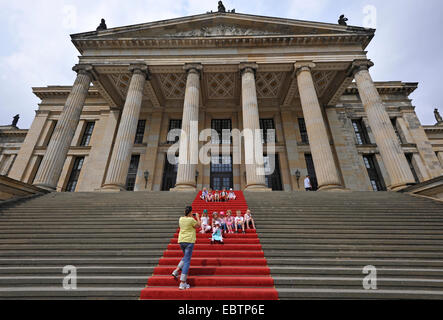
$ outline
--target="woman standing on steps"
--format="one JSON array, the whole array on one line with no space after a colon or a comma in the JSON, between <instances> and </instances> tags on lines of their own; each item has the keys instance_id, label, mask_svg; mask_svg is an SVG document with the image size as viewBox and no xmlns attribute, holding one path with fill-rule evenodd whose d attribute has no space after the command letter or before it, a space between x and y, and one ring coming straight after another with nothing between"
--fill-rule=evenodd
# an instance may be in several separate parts
<instances>
[{"instance_id":1,"label":"woman standing on steps","mask_svg":"<svg viewBox=\"0 0 443 320\"><path fill-rule=\"evenodd\" d=\"M200 228L201 224L200 217L198 213L192 214L192 207L188 206L185 211L185 216L181 218L179 222L180 230L178 242L184 254L184 257L181 261L177 268L171 275L176 279L178 279L179 271L182 270L182 273L180 278L181 282L179 288L181 290L186 290L190 288L190 284L187 284L187 279L189 271L194 247L196 240L196 229ZM192 217L194 216L197 220Z\"/></svg>"}]
</instances>

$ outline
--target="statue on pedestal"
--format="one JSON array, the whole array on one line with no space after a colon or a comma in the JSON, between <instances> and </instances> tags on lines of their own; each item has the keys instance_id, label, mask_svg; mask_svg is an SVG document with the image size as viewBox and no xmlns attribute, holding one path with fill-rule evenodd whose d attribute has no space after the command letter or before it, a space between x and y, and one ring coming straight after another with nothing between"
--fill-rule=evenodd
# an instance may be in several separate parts
<instances>
[{"instance_id":1,"label":"statue on pedestal","mask_svg":"<svg viewBox=\"0 0 443 320\"><path fill-rule=\"evenodd\" d=\"M341 15L339 18L338 24L340 25L347 26L348 17L347 19L345 16L346 15Z\"/></svg>"},{"instance_id":2,"label":"statue on pedestal","mask_svg":"<svg viewBox=\"0 0 443 320\"><path fill-rule=\"evenodd\" d=\"M101 23L100 24L97 28L97 31L107 30L107 26L105 20L106 19L101 19Z\"/></svg>"},{"instance_id":3,"label":"statue on pedestal","mask_svg":"<svg viewBox=\"0 0 443 320\"><path fill-rule=\"evenodd\" d=\"M435 108L434 113L435 117L437 121L437 124L443 124L443 119L439 112L438 108Z\"/></svg>"},{"instance_id":4,"label":"statue on pedestal","mask_svg":"<svg viewBox=\"0 0 443 320\"><path fill-rule=\"evenodd\" d=\"M20 118L20 115L17 115L13 117L13 119L12 126L17 127L18 122Z\"/></svg>"},{"instance_id":5,"label":"statue on pedestal","mask_svg":"<svg viewBox=\"0 0 443 320\"><path fill-rule=\"evenodd\" d=\"M224 6L222 1L219 1L218 4L218 12L226 13L226 9L225 6Z\"/></svg>"}]
</instances>

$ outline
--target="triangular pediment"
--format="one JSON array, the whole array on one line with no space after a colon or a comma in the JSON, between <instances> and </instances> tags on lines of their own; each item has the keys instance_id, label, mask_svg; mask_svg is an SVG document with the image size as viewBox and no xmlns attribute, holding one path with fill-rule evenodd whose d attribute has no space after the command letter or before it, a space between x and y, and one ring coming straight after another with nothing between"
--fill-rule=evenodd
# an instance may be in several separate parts
<instances>
[{"instance_id":1,"label":"triangular pediment","mask_svg":"<svg viewBox=\"0 0 443 320\"><path fill-rule=\"evenodd\" d=\"M201 15L181 18L123 27L110 29L98 32L92 32L73 35L73 39L121 39L190 38L230 37L255 36L296 36L303 35L307 36L312 35L347 35L367 33L373 32L373 30L355 27L350 27L332 24L311 22L287 19L256 16L232 13L216 14L210 14Z\"/></svg>"}]
</instances>

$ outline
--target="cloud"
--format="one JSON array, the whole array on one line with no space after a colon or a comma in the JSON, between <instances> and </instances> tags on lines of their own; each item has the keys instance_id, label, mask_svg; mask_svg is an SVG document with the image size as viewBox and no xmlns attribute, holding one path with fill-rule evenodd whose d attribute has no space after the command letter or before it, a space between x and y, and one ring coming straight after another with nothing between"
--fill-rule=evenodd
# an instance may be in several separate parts
<instances>
[{"instance_id":1,"label":"cloud","mask_svg":"<svg viewBox=\"0 0 443 320\"><path fill-rule=\"evenodd\" d=\"M77 0L64 0L14 1L0 0L0 38L2 42L0 50L0 123L8 124L16 113L22 114L21 127L30 127L39 100L31 92L32 86L61 85L71 85L76 75L70 70L78 60L78 53L70 41L69 34L93 30L98 26L101 18L105 18L109 27L114 27L204 13L217 10L217 1L197 0L133 0L125 2L118 0L95 1ZM363 11L365 5L372 4L377 8L377 29L376 37L368 48L369 56L377 65L371 70L374 80L389 80L420 81L420 88L413 95L418 114L423 123L434 124L433 108L439 106L443 107L443 98L439 93L441 89L441 73L443 65L440 53L443 48L443 39L431 30L443 30L443 22L439 17L443 4L440 0L419 1L379 0L366 1L324 0L311 1L299 0L260 1L238 0L224 0L227 9L235 8L237 12L315 21L336 23L339 15L344 12L349 18L352 25L362 25L365 17Z\"/></svg>"}]
</instances>

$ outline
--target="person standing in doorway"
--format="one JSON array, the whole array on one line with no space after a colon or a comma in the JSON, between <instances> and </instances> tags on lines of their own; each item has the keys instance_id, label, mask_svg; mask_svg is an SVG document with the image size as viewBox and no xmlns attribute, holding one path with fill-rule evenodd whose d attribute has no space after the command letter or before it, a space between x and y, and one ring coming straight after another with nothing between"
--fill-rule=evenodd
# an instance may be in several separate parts
<instances>
[{"instance_id":1,"label":"person standing in doorway","mask_svg":"<svg viewBox=\"0 0 443 320\"><path fill-rule=\"evenodd\" d=\"M180 279L181 282L179 288L181 290L185 290L190 289L190 285L187 282L192 256L196 239L196 231L201 225L200 217L198 213L192 213L192 207L188 206L185 211L185 216L181 218L179 222L180 230L178 242L184 254L184 257L181 261L177 268L171 275L177 280L181 269L182 273Z\"/></svg>"},{"instance_id":2,"label":"person standing in doorway","mask_svg":"<svg viewBox=\"0 0 443 320\"><path fill-rule=\"evenodd\" d=\"M309 174L308 177L307 175L304 181L305 189L307 191L313 191L312 183L311 182Z\"/></svg>"}]
</instances>

